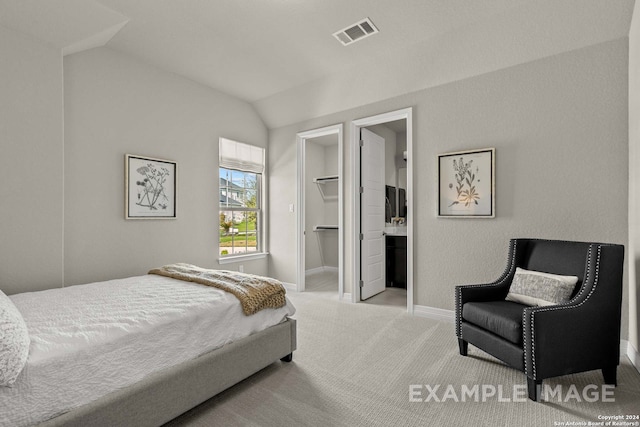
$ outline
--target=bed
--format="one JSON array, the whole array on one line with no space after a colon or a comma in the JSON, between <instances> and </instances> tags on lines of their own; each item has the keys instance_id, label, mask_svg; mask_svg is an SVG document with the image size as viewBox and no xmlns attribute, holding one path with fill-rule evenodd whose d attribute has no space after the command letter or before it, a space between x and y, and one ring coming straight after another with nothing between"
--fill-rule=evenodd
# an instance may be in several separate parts
<instances>
[{"instance_id":1,"label":"bed","mask_svg":"<svg viewBox=\"0 0 640 427\"><path fill-rule=\"evenodd\" d=\"M13 385L0 388L0 426L63 426L112 425L159 426L278 360L290 361L296 346L296 323L290 316L296 311L289 301L281 308L268 308L249 316L244 314L240 303L234 295L216 288L152 274L136 277L13 295L9 298L20 313L27 327L30 340L28 360Z\"/></svg>"}]
</instances>

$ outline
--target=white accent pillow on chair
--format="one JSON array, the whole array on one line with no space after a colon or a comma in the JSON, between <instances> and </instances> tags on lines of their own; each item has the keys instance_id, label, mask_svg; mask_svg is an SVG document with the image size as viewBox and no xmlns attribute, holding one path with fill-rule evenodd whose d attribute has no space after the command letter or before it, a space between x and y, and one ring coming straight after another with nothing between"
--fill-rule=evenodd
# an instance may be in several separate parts
<instances>
[{"instance_id":1,"label":"white accent pillow on chair","mask_svg":"<svg viewBox=\"0 0 640 427\"><path fill-rule=\"evenodd\" d=\"M515 275L511 284L506 300L512 301L531 306L544 306L560 304L568 302L579 278L575 276L565 276L527 270L517 267Z\"/></svg>"}]
</instances>

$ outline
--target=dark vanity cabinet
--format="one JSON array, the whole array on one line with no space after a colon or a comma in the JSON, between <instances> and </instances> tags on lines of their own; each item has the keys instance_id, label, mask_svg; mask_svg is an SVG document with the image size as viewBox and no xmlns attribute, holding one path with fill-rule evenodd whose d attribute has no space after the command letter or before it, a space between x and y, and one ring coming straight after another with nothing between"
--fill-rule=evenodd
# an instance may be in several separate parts
<instances>
[{"instance_id":1,"label":"dark vanity cabinet","mask_svg":"<svg viewBox=\"0 0 640 427\"><path fill-rule=\"evenodd\" d=\"M396 235L386 235L386 287L391 287L406 288L407 279L407 253L406 236Z\"/></svg>"}]
</instances>

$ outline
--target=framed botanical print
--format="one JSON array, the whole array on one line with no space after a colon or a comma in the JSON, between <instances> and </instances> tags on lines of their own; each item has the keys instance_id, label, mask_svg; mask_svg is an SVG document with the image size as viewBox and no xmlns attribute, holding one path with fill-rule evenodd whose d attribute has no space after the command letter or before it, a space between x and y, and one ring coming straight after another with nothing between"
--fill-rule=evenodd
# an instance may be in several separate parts
<instances>
[{"instance_id":1,"label":"framed botanical print","mask_svg":"<svg viewBox=\"0 0 640 427\"><path fill-rule=\"evenodd\" d=\"M495 218L495 147L476 150L455 152L438 155L439 186L438 217L473 218Z\"/></svg>"},{"instance_id":2,"label":"framed botanical print","mask_svg":"<svg viewBox=\"0 0 640 427\"><path fill-rule=\"evenodd\" d=\"M125 154L125 219L176 219L176 211L177 162L135 155Z\"/></svg>"}]
</instances>

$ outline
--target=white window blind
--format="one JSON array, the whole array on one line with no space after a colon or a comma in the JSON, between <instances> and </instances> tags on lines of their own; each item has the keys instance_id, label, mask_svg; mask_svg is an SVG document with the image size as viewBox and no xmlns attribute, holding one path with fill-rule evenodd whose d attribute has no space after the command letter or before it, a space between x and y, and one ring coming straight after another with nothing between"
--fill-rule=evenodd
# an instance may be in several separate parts
<instances>
[{"instance_id":1,"label":"white window blind","mask_svg":"<svg viewBox=\"0 0 640 427\"><path fill-rule=\"evenodd\" d=\"M219 167L224 168L256 173L262 174L264 171L264 163L265 151L263 148L251 145L230 140L223 138L219 138Z\"/></svg>"}]
</instances>

